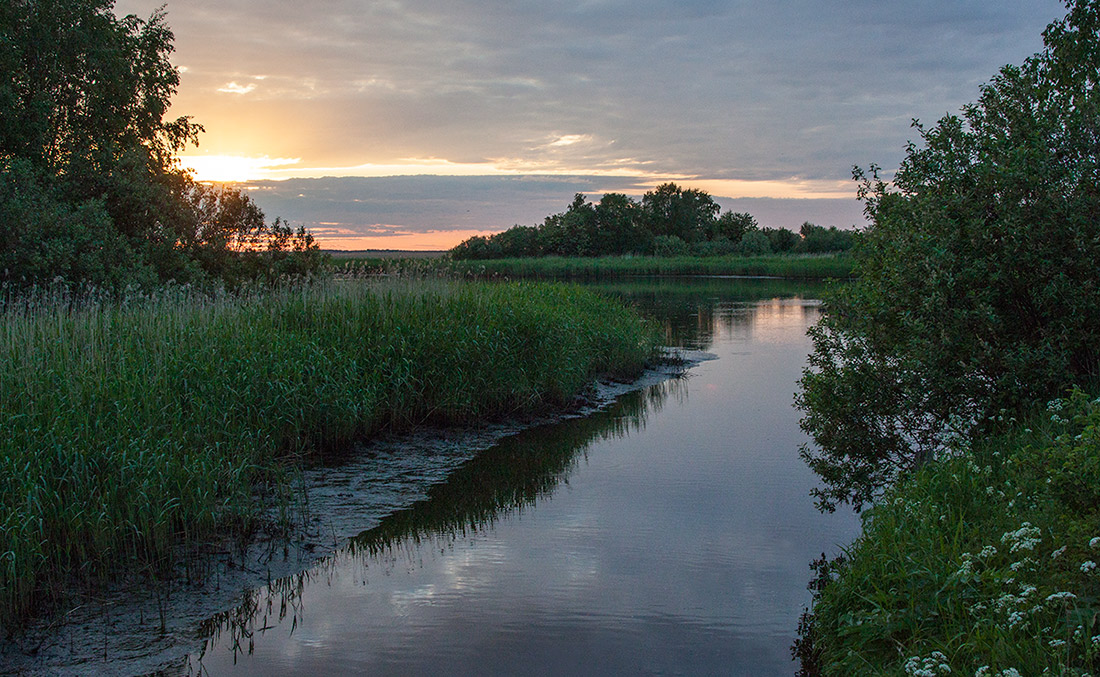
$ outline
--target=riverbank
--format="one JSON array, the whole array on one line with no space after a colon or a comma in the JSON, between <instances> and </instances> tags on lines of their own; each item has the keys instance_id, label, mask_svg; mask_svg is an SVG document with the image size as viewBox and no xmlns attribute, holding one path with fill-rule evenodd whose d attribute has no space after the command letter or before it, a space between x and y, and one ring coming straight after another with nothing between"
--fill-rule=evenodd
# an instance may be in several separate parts
<instances>
[{"instance_id":1,"label":"riverbank","mask_svg":"<svg viewBox=\"0 0 1100 677\"><path fill-rule=\"evenodd\" d=\"M882 500L864 514L864 530L842 560L824 570L829 579L815 603L809 634L813 649L803 668L810 675L895 674L920 675L1095 675L1100 665L1100 402L1079 392L1065 400L1056 400L1024 422L1007 421L1005 432L952 459L934 463L888 490Z\"/></svg>"},{"instance_id":2,"label":"riverbank","mask_svg":"<svg viewBox=\"0 0 1100 677\"><path fill-rule=\"evenodd\" d=\"M550 256L534 258L471 260L436 259L402 260L363 259L334 261L333 268L338 274L350 277L362 275L413 272L461 277L492 278L581 279L589 280L648 275L773 277L804 280L843 279L853 276L853 259L849 253L811 255L782 254L759 256L742 256L736 255L708 257L683 256L669 257L643 256L571 257Z\"/></svg>"},{"instance_id":3,"label":"riverbank","mask_svg":"<svg viewBox=\"0 0 1100 677\"><path fill-rule=\"evenodd\" d=\"M5 435L0 441L0 552L6 553L0 575L0 618L9 630L36 610L58 602L72 585L95 585L123 573L156 576L174 571L185 548L217 537L246 535L261 526L255 518L273 496L285 508L292 506L289 477L302 462L322 458L378 431L466 423L567 405L600 373L629 379L654 357L658 339L654 328L632 312L598 296L565 285L525 284L394 283L340 283L255 296L210 298L178 291L117 303L70 304L54 298L9 305L0 328L0 416Z\"/></svg>"}]
</instances>

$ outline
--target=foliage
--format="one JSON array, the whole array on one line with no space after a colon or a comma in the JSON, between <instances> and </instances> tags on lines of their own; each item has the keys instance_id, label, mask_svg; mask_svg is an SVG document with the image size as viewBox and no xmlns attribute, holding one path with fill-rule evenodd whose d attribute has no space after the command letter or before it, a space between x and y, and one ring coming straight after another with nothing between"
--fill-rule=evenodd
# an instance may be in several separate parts
<instances>
[{"instance_id":1,"label":"foliage","mask_svg":"<svg viewBox=\"0 0 1100 677\"><path fill-rule=\"evenodd\" d=\"M43 295L10 297L0 317L0 531L0 627L9 629L36 606L56 601L65 584L83 580L94 583L125 569L157 573L170 569L183 546L254 523L253 489L265 481L282 487L279 468L385 428L401 428L429 422L461 423L567 404L599 373L631 378L656 354L657 330L627 308L575 287L548 284L408 283L376 284L344 282L217 298L179 288L163 288L152 295L102 301Z\"/></svg>"},{"instance_id":2,"label":"foliage","mask_svg":"<svg viewBox=\"0 0 1100 677\"><path fill-rule=\"evenodd\" d=\"M683 256L688 254L690 249L689 244L679 237L672 235L659 235L654 238L652 246L653 254L659 257Z\"/></svg>"},{"instance_id":3,"label":"foliage","mask_svg":"<svg viewBox=\"0 0 1100 677\"><path fill-rule=\"evenodd\" d=\"M738 249L741 254L748 256L756 256L772 253L772 247L770 238L762 231L757 230L746 233L740 241Z\"/></svg>"},{"instance_id":4,"label":"foliage","mask_svg":"<svg viewBox=\"0 0 1100 677\"><path fill-rule=\"evenodd\" d=\"M161 8L146 21L133 16L115 18L110 0L17 0L0 6L0 223L0 282L28 286L61 280L79 286L149 285L163 280L192 281L213 277L232 284L248 269L254 278L259 271L254 262L239 263L242 239L263 239L262 250L277 248L296 261L292 268L315 271L321 260L307 237L287 239L263 223L263 215L241 191L197 184L178 168L174 156L203 131L187 117L164 120L180 78L169 60L173 37Z\"/></svg>"},{"instance_id":5,"label":"foliage","mask_svg":"<svg viewBox=\"0 0 1100 677\"><path fill-rule=\"evenodd\" d=\"M911 144L891 186L877 172L854 171L871 225L863 234L857 257L858 282L830 295L823 320L811 331L815 349L803 378L799 404L806 413L803 425L820 447L803 453L826 484L817 494L825 508L844 500L860 506L891 480L933 458L951 436L981 434L995 411L1020 409L1055 396L1069 385L1089 382L1100 369L1100 202L1097 144L1100 58L1100 4L1094 0L1071 0L1067 17L1050 25L1044 34L1046 49L1019 66L1007 66L981 90L979 101L927 128L914 122L924 145Z\"/></svg>"},{"instance_id":6,"label":"foliage","mask_svg":"<svg viewBox=\"0 0 1100 677\"><path fill-rule=\"evenodd\" d=\"M431 277L494 278L594 279L644 275L713 275L823 280L830 278L846 278L852 276L852 258L847 254L746 256L736 255L716 256L705 258L693 254L673 257L638 256L574 257L549 256L536 258L518 258L487 260L421 259L381 259L347 260L332 269L337 276L345 278L392 274ZM696 243L696 248L710 243Z\"/></svg>"},{"instance_id":7,"label":"foliage","mask_svg":"<svg viewBox=\"0 0 1100 677\"><path fill-rule=\"evenodd\" d=\"M763 228L760 232L767 237L770 245L771 252L780 253L795 250L800 241L799 235L787 229L779 228Z\"/></svg>"},{"instance_id":8,"label":"foliage","mask_svg":"<svg viewBox=\"0 0 1100 677\"><path fill-rule=\"evenodd\" d=\"M806 674L841 675L864 674L1067 675L1095 674L1100 667L1100 511L1100 403L1077 391L1067 399L1055 400L1020 423L1010 420L1008 430L940 463L926 465L908 480L890 488L875 506L864 513L864 532L841 560L828 563L826 580L818 588L808 633L804 632L799 651L817 660L818 671Z\"/></svg>"},{"instance_id":9,"label":"foliage","mask_svg":"<svg viewBox=\"0 0 1100 677\"><path fill-rule=\"evenodd\" d=\"M621 193L607 193L594 205L579 193L565 212L548 216L540 226L516 226L496 235L471 237L451 250L452 258L463 260L478 260L548 256L591 257L627 254L684 255L690 252L698 256L721 256L737 252L753 255L781 252L815 253L850 249L857 236L855 231L804 224L801 236L787 229L759 228L751 214L728 212L719 215L720 208L707 193L696 189L684 189L673 183L666 183L645 194L640 203Z\"/></svg>"}]
</instances>

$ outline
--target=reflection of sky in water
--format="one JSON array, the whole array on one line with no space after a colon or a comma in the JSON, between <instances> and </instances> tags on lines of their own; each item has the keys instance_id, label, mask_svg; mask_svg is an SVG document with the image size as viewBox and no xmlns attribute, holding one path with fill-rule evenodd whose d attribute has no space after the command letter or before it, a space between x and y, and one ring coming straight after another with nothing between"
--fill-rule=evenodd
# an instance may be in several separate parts
<instances>
[{"instance_id":1,"label":"reflection of sky in water","mask_svg":"<svg viewBox=\"0 0 1100 677\"><path fill-rule=\"evenodd\" d=\"M804 332L819 314L818 304L793 298L742 301L710 283L699 298L684 294L679 318L666 306L666 319L682 329L697 326L694 342L707 345L720 359L697 365L688 379L667 390L666 402L649 410L644 426L617 436L580 435L569 449L584 448L577 467L563 466L552 492L501 515L490 526L472 524L342 554L316 570L284 621L277 623L281 595L272 592L273 613L252 627L275 626L254 637L254 655L233 657L225 634L202 661L210 673L268 674L349 671L479 673L630 673L654 671L695 674L791 675L789 648L802 606L808 602L809 560L854 538L857 522L851 514L818 515L808 494L815 481L796 453L804 439L791 398L810 346ZM542 432L531 431L511 441L535 454Z\"/></svg>"}]
</instances>

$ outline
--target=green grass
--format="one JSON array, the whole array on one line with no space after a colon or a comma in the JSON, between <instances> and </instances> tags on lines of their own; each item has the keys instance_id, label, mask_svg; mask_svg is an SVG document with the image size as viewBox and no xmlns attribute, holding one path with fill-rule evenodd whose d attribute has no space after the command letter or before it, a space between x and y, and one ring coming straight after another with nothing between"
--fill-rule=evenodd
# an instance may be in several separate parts
<instances>
[{"instance_id":1,"label":"green grass","mask_svg":"<svg viewBox=\"0 0 1100 677\"><path fill-rule=\"evenodd\" d=\"M1082 675L1100 670L1100 570L1095 563L1100 563L1100 403L1077 392L1023 423L1010 422L1008 431L955 458L932 464L887 492L864 519L864 532L848 551L835 580L825 586L815 606L812 638L825 675L949 674L960 675Z\"/></svg>"},{"instance_id":2,"label":"green grass","mask_svg":"<svg viewBox=\"0 0 1100 677\"><path fill-rule=\"evenodd\" d=\"M759 276L804 279L849 278L853 273L853 258L850 254L692 257L612 256L595 258L550 256L546 257L464 261L441 259L407 261L372 259L338 261L334 263L335 270L347 274L405 272L435 273L461 277L507 278L596 279L643 275L704 275Z\"/></svg>"},{"instance_id":3,"label":"green grass","mask_svg":"<svg viewBox=\"0 0 1100 677\"><path fill-rule=\"evenodd\" d=\"M101 583L124 570L158 574L171 569L183 546L253 528L260 499L286 489L284 470L383 429L406 428L428 422L451 425L567 404L596 374L635 375L655 353L656 330L631 311L589 292L561 285L422 282L367 283L354 281L243 297L210 298L176 290L120 302L77 302L38 297L7 304L0 326L0 528L0 626L14 627L37 608L55 603L70 585Z\"/></svg>"}]
</instances>

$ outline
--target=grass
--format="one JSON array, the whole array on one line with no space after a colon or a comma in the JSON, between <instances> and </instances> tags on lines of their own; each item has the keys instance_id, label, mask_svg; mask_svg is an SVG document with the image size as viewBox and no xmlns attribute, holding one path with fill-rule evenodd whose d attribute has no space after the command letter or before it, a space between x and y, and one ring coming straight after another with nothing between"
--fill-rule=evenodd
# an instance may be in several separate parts
<instances>
[{"instance_id":1,"label":"grass","mask_svg":"<svg viewBox=\"0 0 1100 677\"><path fill-rule=\"evenodd\" d=\"M425 422L455 424L567 404L599 373L632 376L655 354L656 330L629 310L586 291L561 285L422 282L368 283L353 281L251 296L212 298L178 290L120 301L80 302L41 296L10 301L0 314L0 598L0 626L15 627L37 608L58 602L67 588L81 583L98 584L126 570L157 574L171 569L183 546L254 528L258 499L286 489L284 470L383 429L406 428Z\"/></svg>"},{"instance_id":2,"label":"grass","mask_svg":"<svg viewBox=\"0 0 1100 677\"><path fill-rule=\"evenodd\" d=\"M340 261L335 263L336 270L350 276L362 273L384 273L410 270L442 273L461 277L500 278L599 279L643 275L701 275L760 276L803 279L849 278L853 273L853 260L850 254L795 255L790 253L764 256L668 257L636 256L613 256L593 258L557 256L469 261L456 261L449 258L411 261L369 259Z\"/></svg>"},{"instance_id":3,"label":"grass","mask_svg":"<svg viewBox=\"0 0 1100 677\"><path fill-rule=\"evenodd\" d=\"M1025 423L1008 422L1008 431L958 456L929 466L892 488L864 518L864 532L833 570L814 607L811 635L822 675L1074 675L1095 674L1100 667L1100 521L1100 403L1076 391L1069 399L1056 401Z\"/></svg>"}]
</instances>

